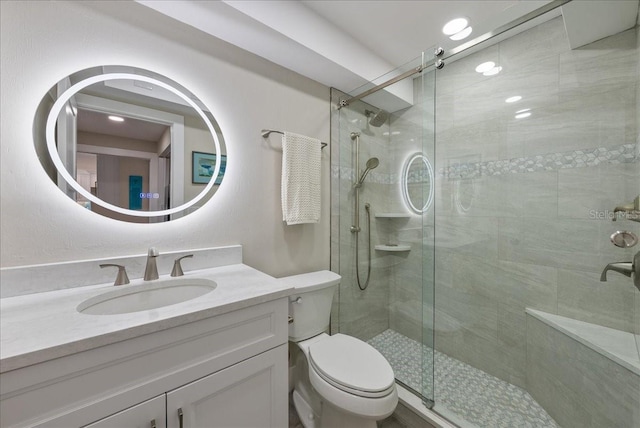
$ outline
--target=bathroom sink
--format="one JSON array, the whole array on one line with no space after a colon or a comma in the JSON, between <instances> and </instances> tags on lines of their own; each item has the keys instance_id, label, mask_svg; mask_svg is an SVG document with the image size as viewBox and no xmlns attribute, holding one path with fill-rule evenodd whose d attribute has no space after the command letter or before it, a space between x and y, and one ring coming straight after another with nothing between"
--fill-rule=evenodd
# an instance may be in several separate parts
<instances>
[{"instance_id":1,"label":"bathroom sink","mask_svg":"<svg viewBox=\"0 0 640 428\"><path fill-rule=\"evenodd\" d=\"M191 300L204 295L214 290L217 285L215 281L199 278L172 278L170 279L153 281L147 284L128 286L121 286L116 290L111 291L89 298L78 305L77 311L84 314L97 315L106 315L130 313L159 308Z\"/></svg>"}]
</instances>

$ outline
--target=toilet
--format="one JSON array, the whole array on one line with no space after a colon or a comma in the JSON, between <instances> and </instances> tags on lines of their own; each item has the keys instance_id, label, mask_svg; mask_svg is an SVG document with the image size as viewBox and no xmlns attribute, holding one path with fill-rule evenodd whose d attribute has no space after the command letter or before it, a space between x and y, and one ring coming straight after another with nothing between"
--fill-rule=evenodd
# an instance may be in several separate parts
<instances>
[{"instance_id":1,"label":"toilet","mask_svg":"<svg viewBox=\"0 0 640 428\"><path fill-rule=\"evenodd\" d=\"M334 292L341 279L336 273L329 271L319 271L280 279L296 289L289 299L289 341L295 343L294 352L295 368L293 372L293 398L294 406L305 428L375 428L377 420L381 420L392 414L397 405L398 399L393 370L387 360L372 346L356 338L343 334L327 335Z\"/></svg>"}]
</instances>

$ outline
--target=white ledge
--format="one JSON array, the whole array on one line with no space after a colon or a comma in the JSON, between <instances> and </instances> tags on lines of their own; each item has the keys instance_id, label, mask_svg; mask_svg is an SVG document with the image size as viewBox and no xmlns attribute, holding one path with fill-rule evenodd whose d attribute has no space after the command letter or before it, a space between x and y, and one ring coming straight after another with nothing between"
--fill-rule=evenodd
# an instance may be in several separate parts
<instances>
[{"instance_id":1,"label":"white ledge","mask_svg":"<svg viewBox=\"0 0 640 428\"><path fill-rule=\"evenodd\" d=\"M579 342L602 355L612 360L636 374L640 376L640 357L636 343L636 339L633 333L618 330L561 316L552 314L528 308L526 308L526 313L530 315Z\"/></svg>"}]
</instances>

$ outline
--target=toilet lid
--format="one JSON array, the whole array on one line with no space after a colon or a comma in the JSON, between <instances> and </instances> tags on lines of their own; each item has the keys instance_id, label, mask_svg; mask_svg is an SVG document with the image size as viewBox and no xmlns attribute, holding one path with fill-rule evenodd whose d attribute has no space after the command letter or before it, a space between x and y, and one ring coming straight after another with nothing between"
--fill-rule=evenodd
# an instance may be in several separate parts
<instances>
[{"instance_id":1,"label":"toilet lid","mask_svg":"<svg viewBox=\"0 0 640 428\"><path fill-rule=\"evenodd\" d=\"M388 361L375 349L370 345L356 338L341 334L337 334L312 344L309 348L309 355L312 364L321 376L326 378L337 386L343 386L351 390L367 392L379 392L387 390L394 385L394 373Z\"/></svg>"}]
</instances>

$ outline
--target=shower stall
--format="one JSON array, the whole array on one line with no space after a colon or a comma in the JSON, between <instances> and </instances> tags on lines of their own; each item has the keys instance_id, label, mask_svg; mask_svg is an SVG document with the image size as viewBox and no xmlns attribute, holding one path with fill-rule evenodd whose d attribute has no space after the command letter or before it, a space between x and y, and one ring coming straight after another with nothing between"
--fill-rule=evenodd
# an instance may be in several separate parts
<instances>
[{"instance_id":1,"label":"shower stall","mask_svg":"<svg viewBox=\"0 0 640 428\"><path fill-rule=\"evenodd\" d=\"M427 408L462 427L640 427L640 291L629 277L610 271L603 283L601 273L609 263L630 262L640 249L621 237L640 236L640 212L632 203L640 194L640 38L638 26L571 49L560 8L549 8L476 45L449 57L430 49L422 57L348 94L332 89L331 158L332 269L343 277L333 304L331 329L368 341L390 361L400 388ZM390 81L394 82L377 91L377 84ZM482 64L492 71L475 71Z\"/></svg>"}]
</instances>

